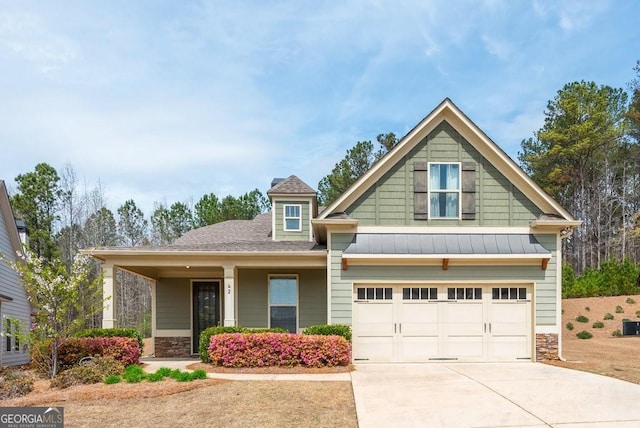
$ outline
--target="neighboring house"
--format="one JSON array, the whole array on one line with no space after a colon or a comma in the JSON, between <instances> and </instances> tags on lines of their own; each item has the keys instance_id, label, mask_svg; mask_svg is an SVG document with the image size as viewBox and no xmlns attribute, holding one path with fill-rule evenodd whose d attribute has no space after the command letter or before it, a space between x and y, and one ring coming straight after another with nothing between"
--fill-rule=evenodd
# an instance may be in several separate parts
<instances>
[{"instance_id":1,"label":"neighboring house","mask_svg":"<svg viewBox=\"0 0 640 428\"><path fill-rule=\"evenodd\" d=\"M29 362L29 356L25 346L24 339L29 332L31 311L27 298L26 291L17 273L5 263L0 260L0 317L2 324L2 339L0 345L0 367L25 364ZM22 251L22 243L11 208L6 187L4 181L0 180L0 253L10 260L16 260L17 251Z\"/></svg>"},{"instance_id":2,"label":"neighboring house","mask_svg":"<svg viewBox=\"0 0 640 428\"><path fill-rule=\"evenodd\" d=\"M523 361L557 358L561 329L561 242L580 223L551 198L447 98L337 200L323 210L317 208L315 191L295 176L275 181L268 192L273 211L249 221L233 220L193 230L169 245L160 247L102 248L84 251L103 261L105 295L112 296L104 313L104 327L115 325L114 267L119 267L155 280L152 289L152 325L156 356L185 356L197 351L199 331L211 325L258 327L283 327L295 333L313 324L352 324L354 362Z\"/></svg>"}]
</instances>

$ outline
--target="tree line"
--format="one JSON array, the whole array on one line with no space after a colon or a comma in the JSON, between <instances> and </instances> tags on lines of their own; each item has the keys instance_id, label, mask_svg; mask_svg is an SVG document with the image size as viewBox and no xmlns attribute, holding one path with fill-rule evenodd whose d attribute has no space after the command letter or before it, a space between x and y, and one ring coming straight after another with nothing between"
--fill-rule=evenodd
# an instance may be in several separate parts
<instances>
[{"instance_id":1,"label":"tree line","mask_svg":"<svg viewBox=\"0 0 640 428\"><path fill-rule=\"evenodd\" d=\"M583 223L565 243L564 260L578 274L600 269L605 262L630 260L636 265L640 259L640 60L634 68L636 76L628 85L628 90L583 81L566 84L547 105L544 124L532 137L522 141L519 160L525 171L553 197Z\"/></svg>"},{"instance_id":2,"label":"tree line","mask_svg":"<svg viewBox=\"0 0 640 428\"><path fill-rule=\"evenodd\" d=\"M132 199L128 199L113 212L107 205L104 189L100 184L91 189L82 190L74 169L69 163L59 172L52 166L46 163L40 163L31 171L15 176L16 189L10 197L15 216L24 220L29 232L29 250L46 265L60 265L71 271L77 251L83 248L117 246L164 245L169 244L192 228L200 227L231 219L251 219L270 208L268 199L257 189L236 197L230 195L220 198L213 193L203 195L192 207L184 202L156 202L152 213L147 217ZM150 333L151 288L148 280L118 269L116 275L119 303L117 313L118 325L137 328L146 333ZM101 303L101 296L94 296L84 304L84 312L93 314L88 318L86 327L98 327L101 323L101 313L89 309ZM94 261L94 276L99 274L100 266Z\"/></svg>"},{"instance_id":3,"label":"tree line","mask_svg":"<svg viewBox=\"0 0 640 428\"><path fill-rule=\"evenodd\" d=\"M605 263L623 263L626 258L636 267L640 259L640 60L626 90L584 81L567 83L547 104L544 114L544 126L522 141L518 159L521 166L543 189L583 222L564 243L564 262L572 271L562 273L566 279L600 270ZM113 212L107 207L104 189L99 185L92 189L82 191L72 165L67 165L59 172L47 163L39 163L33 171L18 175L15 179L17 187L10 199L17 218L24 220L30 232L30 250L44 260L60 259L69 269L79 248L114 246L167 245L191 229L231 219L251 219L270 208L268 200L257 188L238 197L228 196L220 198L213 193L205 194L192 206L184 202L157 202L148 217L132 199L127 200ZM399 142L394 133L377 135L377 150L371 141L358 141L318 184L318 202L326 206L333 201ZM144 322L140 314L150 312L150 285L138 277L118 271L120 302L119 325L124 326ZM139 302L128 307L126 302Z\"/></svg>"}]
</instances>

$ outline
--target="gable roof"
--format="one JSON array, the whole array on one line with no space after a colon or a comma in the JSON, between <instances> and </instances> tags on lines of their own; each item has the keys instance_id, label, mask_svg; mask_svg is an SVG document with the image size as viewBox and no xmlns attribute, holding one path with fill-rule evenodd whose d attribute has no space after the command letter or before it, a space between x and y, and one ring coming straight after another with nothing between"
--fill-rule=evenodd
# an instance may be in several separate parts
<instances>
[{"instance_id":1,"label":"gable roof","mask_svg":"<svg viewBox=\"0 0 640 428\"><path fill-rule=\"evenodd\" d=\"M399 143L384 156L325 210L317 217L324 220L332 214L344 211L371 187L412 149L442 122L446 121L500 172L508 178L520 191L545 213L554 214L560 217L562 221L575 222L575 218L537 184L494 142L457 107L449 98L445 98L441 103L401 139Z\"/></svg>"},{"instance_id":2,"label":"gable roof","mask_svg":"<svg viewBox=\"0 0 640 428\"><path fill-rule=\"evenodd\" d=\"M22 245L16 224L16 222L11 207L7 189L4 181L0 179L0 210L1 216L5 223L6 229L8 232L8 236L14 252L22 251Z\"/></svg>"},{"instance_id":3,"label":"gable roof","mask_svg":"<svg viewBox=\"0 0 640 428\"><path fill-rule=\"evenodd\" d=\"M301 180L295 175L292 175L287 178L275 184L272 188L267 191L267 195L305 195L314 196L316 195L316 191Z\"/></svg>"}]
</instances>

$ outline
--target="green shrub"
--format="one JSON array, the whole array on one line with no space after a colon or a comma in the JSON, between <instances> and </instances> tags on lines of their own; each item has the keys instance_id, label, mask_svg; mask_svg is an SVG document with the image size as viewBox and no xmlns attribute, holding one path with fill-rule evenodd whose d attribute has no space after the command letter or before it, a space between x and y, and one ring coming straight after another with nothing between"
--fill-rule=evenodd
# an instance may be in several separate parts
<instances>
[{"instance_id":1,"label":"green shrub","mask_svg":"<svg viewBox=\"0 0 640 428\"><path fill-rule=\"evenodd\" d=\"M23 373L13 372L9 372L0 378L0 400L4 400L14 398L18 398L28 394L33 390L34 384L34 380L32 376Z\"/></svg>"},{"instance_id":2,"label":"green shrub","mask_svg":"<svg viewBox=\"0 0 640 428\"><path fill-rule=\"evenodd\" d=\"M151 373L146 375L146 380L148 380L150 382L155 382L164 380L166 376L163 374L157 371L153 373Z\"/></svg>"},{"instance_id":3,"label":"green shrub","mask_svg":"<svg viewBox=\"0 0 640 428\"><path fill-rule=\"evenodd\" d=\"M201 369L197 369L190 373L190 380L207 379L207 373L205 370Z\"/></svg>"},{"instance_id":4,"label":"green shrub","mask_svg":"<svg viewBox=\"0 0 640 428\"><path fill-rule=\"evenodd\" d=\"M578 333L577 332L576 336L581 339L589 339L593 337L593 336L590 332L586 331L582 331Z\"/></svg>"},{"instance_id":5,"label":"green shrub","mask_svg":"<svg viewBox=\"0 0 640 428\"><path fill-rule=\"evenodd\" d=\"M612 296L635 294L637 292L636 281L640 272L640 266L633 263L628 259L621 261L612 259L602 263L599 269L591 268L587 268L580 276L576 278L572 269L567 264L563 265L562 278L562 298L579 297Z\"/></svg>"},{"instance_id":6,"label":"green shrub","mask_svg":"<svg viewBox=\"0 0 640 428\"><path fill-rule=\"evenodd\" d=\"M617 305L615 311L617 313L624 313L624 309L621 307L623 306Z\"/></svg>"},{"instance_id":7,"label":"green shrub","mask_svg":"<svg viewBox=\"0 0 640 428\"><path fill-rule=\"evenodd\" d=\"M574 329L574 325L570 322L569 321L566 325L566 328L571 331L572 330Z\"/></svg>"},{"instance_id":8,"label":"green shrub","mask_svg":"<svg viewBox=\"0 0 640 428\"><path fill-rule=\"evenodd\" d=\"M629 297L626 299L626 303L629 304L635 304L636 302L633 298Z\"/></svg>"},{"instance_id":9,"label":"green shrub","mask_svg":"<svg viewBox=\"0 0 640 428\"><path fill-rule=\"evenodd\" d=\"M585 311L589 312L590 311L590 307L585 307L585 309L584 307Z\"/></svg>"},{"instance_id":10,"label":"green shrub","mask_svg":"<svg viewBox=\"0 0 640 428\"><path fill-rule=\"evenodd\" d=\"M157 369L155 373L156 373L164 377L169 377L172 371L173 370L166 367L161 367Z\"/></svg>"},{"instance_id":11,"label":"green shrub","mask_svg":"<svg viewBox=\"0 0 640 428\"><path fill-rule=\"evenodd\" d=\"M286 330L279 328L262 328L250 329L245 327L235 326L213 326L215 327L210 327L202 331L199 338L199 355L202 362L208 363L209 361L208 348L210 344L211 336L229 333L264 333L268 332L277 333L286 333Z\"/></svg>"},{"instance_id":12,"label":"green shrub","mask_svg":"<svg viewBox=\"0 0 640 428\"><path fill-rule=\"evenodd\" d=\"M106 377L104 381L105 384L116 384L121 382L122 381L122 377L119 375L110 375Z\"/></svg>"},{"instance_id":13,"label":"green shrub","mask_svg":"<svg viewBox=\"0 0 640 428\"><path fill-rule=\"evenodd\" d=\"M586 317L582 315L579 315L576 319L577 322L584 323L588 323L589 321L590 320Z\"/></svg>"},{"instance_id":14,"label":"green shrub","mask_svg":"<svg viewBox=\"0 0 640 428\"><path fill-rule=\"evenodd\" d=\"M347 325L337 324L331 325L316 325L308 327L303 330L303 334L308 335L335 335L344 337L348 342L351 342L352 336L352 332L351 327Z\"/></svg>"},{"instance_id":15,"label":"green shrub","mask_svg":"<svg viewBox=\"0 0 640 428\"><path fill-rule=\"evenodd\" d=\"M614 318L614 316L610 313L608 313L604 315L604 320L613 320Z\"/></svg>"},{"instance_id":16,"label":"green shrub","mask_svg":"<svg viewBox=\"0 0 640 428\"><path fill-rule=\"evenodd\" d=\"M130 365L125 368L123 378L129 383L138 383L145 379L146 376L142 368L138 365Z\"/></svg>"},{"instance_id":17,"label":"green shrub","mask_svg":"<svg viewBox=\"0 0 640 428\"><path fill-rule=\"evenodd\" d=\"M91 338L100 337L127 337L136 339L141 350L143 347L143 339L141 335L137 330L130 328L95 328L93 329L86 329L81 331L74 336L79 337L93 337Z\"/></svg>"},{"instance_id":18,"label":"green shrub","mask_svg":"<svg viewBox=\"0 0 640 428\"><path fill-rule=\"evenodd\" d=\"M636 318L640 318L640 311L636 311L635 316L636 314Z\"/></svg>"},{"instance_id":19,"label":"green shrub","mask_svg":"<svg viewBox=\"0 0 640 428\"><path fill-rule=\"evenodd\" d=\"M191 373L184 371L179 371L179 370L173 373L172 372L171 378L179 382L187 382L193 380L191 377Z\"/></svg>"},{"instance_id":20,"label":"green shrub","mask_svg":"<svg viewBox=\"0 0 640 428\"><path fill-rule=\"evenodd\" d=\"M593 323L592 328L604 328L604 323L600 321L595 321L597 322Z\"/></svg>"},{"instance_id":21,"label":"green shrub","mask_svg":"<svg viewBox=\"0 0 640 428\"><path fill-rule=\"evenodd\" d=\"M612 336L617 337L621 337L622 335L622 333L620 329L618 329L612 332Z\"/></svg>"}]
</instances>

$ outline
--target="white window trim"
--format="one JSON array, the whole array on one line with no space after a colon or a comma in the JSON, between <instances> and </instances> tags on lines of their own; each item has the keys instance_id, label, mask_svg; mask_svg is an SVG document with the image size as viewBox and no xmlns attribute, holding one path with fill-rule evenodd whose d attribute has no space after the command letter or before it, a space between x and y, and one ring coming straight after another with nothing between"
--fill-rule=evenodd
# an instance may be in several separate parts
<instances>
[{"instance_id":1,"label":"white window trim","mask_svg":"<svg viewBox=\"0 0 640 428\"><path fill-rule=\"evenodd\" d=\"M300 312L299 305L299 274L288 274L284 273L282 274L268 274L267 291L267 314L268 328L271 328L271 307L275 306L296 307L296 324L295 329L297 333L299 330L299 316ZM295 279L296 283L296 304L281 304L273 305L271 304L270 287L270 282L273 277L278 278L286 278Z\"/></svg>"},{"instance_id":2,"label":"white window trim","mask_svg":"<svg viewBox=\"0 0 640 428\"><path fill-rule=\"evenodd\" d=\"M427 170L428 177L427 189L428 195L427 194L428 205L428 219L445 220L457 220L461 219L461 207L462 203L461 198L462 190L462 167L461 162L428 162L428 172ZM431 193L432 195L430 174L432 165L458 165L458 188L457 192L458 196L457 217L448 217L432 216L431 203ZM434 191L432 193L456 193L456 191L442 190Z\"/></svg>"},{"instance_id":3,"label":"white window trim","mask_svg":"<svg viewBox=\"0 0 640 428\"><path fill-rule=\"evenodd\" d=\"M11 353L24 351L23 343L19 341L20 337L19 337L21 329L21 320L7 316L3 316L2 334L5 338L5 342L2 349L3 353ZM10 344L10 348L8 351L6 348L8 341Z\"/></svg>"},{"instance_id":4,"label":"white window trim","mask_svg":"<svg viewBox=\"0 0 640 428\"><path fill-rule=\"evenodd\" d=\"M283 204L283 231L294 231L298 232L302 231L302 204ZM299 211L299 216L292 216L288 217L286 214L287 210L287 207L297 207ZM287 219L297 219L299 227L297 228L287 228Z\"/></svg>"}]
</instances>

